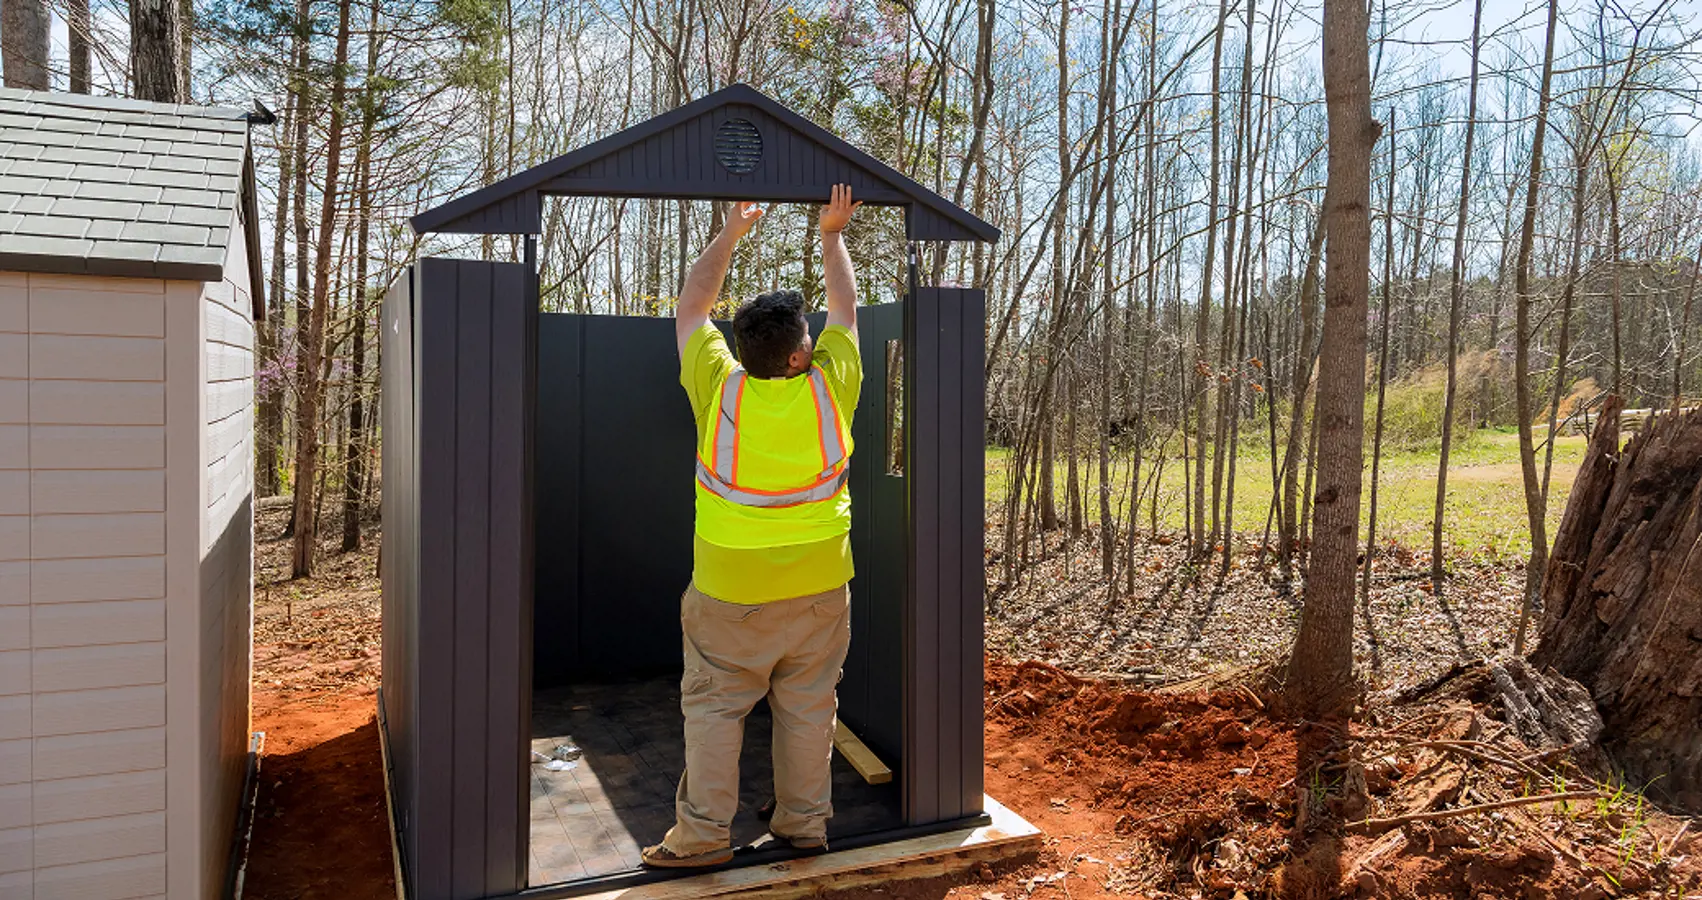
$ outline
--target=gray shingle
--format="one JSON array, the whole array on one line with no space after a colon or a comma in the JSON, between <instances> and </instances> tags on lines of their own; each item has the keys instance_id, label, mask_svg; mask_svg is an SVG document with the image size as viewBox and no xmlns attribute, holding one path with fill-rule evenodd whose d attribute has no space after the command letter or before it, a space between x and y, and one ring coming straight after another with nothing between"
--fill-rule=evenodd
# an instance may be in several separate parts
<instances>
[{"instance_id":1,"label":"gray shingle","mask_svg":"<svg viewBox=\"0 0 1702 900\"><path fill-rule=\"evenodd\" d=\"M9 213L18 200L18 195L6 193L0 193L0 213Z\"/></svg>"},{"instance_id":2,"label":"gray shingle","mask_svg":"<svg viewBox=\"0 0 1702 900\"><path fill-rule=\"evenodd\" d=\"M128 183L137 171L128 167L81 164L71 167L69 177L75 180L120 184Z\"/></svg>"},{"instance_id":3,"label":"gray shingle","mask_svg":"<svg viewBox=\"0 0 1702 900\"><path fill-rule=\"evenodd\" d=\"M126 152L141 152L148 146L147 142L141 139L97 134L81 136L77 142L77 147Z\"/></svg>"},{"instance_id":4,"label":"gray shingle","mask_svg":"<svg viewBox=\"0 0 1702 900\"><path fill-rule=\"evenodd\" d=\"M0 235L0 254L12 254L30 256L67 256L74 255L87 256L93 248L93 242L83 239L78 239L10 233Z\"/></svg>"},{"instance_id":5,"label":"gray shingle","mask_svg":"<svg viewBox=\"0 0 1702 900\"><path fill-rule=\"evenodd\" d=\"M78 198L133 201L145 203L160 201L163 188L147 185L113 184L97 182L82 182L77 185L75 194Z\"/></svg>"},{"instance_id":6,"label":"gray shingle","mask_svg":"<svg viewBox=\"0 0 1702 900\"><path fill-rule=\"evenodd\" d=\"M36 128L41 131L64 132L91 135L97 134L100 124L98 120L67 118L54 115L44 115L38 120Z\"/></svg>"},{"instance_id":7,"label":"gray shingle","mask_svg":"<svg viewBox=\"0 0 1702 900\"><path fill-rule=\"evenodd\" d=\"M70 164L51 160L29 160L15 159L7 170L7 174L12 175L45 178L66 178L73 177L73 171L74 167Z\"/></svg>"},{"instance_id":8,"label":"gray shingle","mask_svg":"<svg viewBox=\"0 0 1702 900\"><path fill-rule=\"evenodd\" d=\"M11 211L17 213L46 213L55 203L54 198L29 195L18 197Z\"/></svg>"},{"instance_id":9,"label":"gray shingle","mask_svg":"<svg viewBox=\"0 0 1702 900\"><path fill-rule=\"evenodd\" d=\"M55 148L48 158L66 162L85 164L108 165L122 165L123 154L119 152L101 149L92 149L66 146Z\"/></svg>"},{"instance_id":10,"label":"gray shingle","mask_svg":"<svg viewBox=\"0 0 1702 900\"><path fill-rule=\"evenodd\" d=\"M88 229L84 236L92 240L112 240L120 237L124 223L116 220L89 220Z\"/></svg>"},{"instance_id":11,"label":"gray shingle","mask_svg":"<svg viewBox=\"0 0 1702 900\"><path fill-rule=\"evenodd\" d=\"M199 225L213 227L228 225L232 218L232 211L216 208L181 206L177 207L169 207L169 215L162 218L148 217L152 221L168 221L174 224Z\"/></svg>"},{"instance_id":12,"label":"gray shingle","mask_svg":"<svg viewBox=\"0 0 1702 900\"><path fill-rule=\"evenodd\" d=\"M178 245L163 245L160 249L158 261L164 263L168 262L222 266L227 255L224 246L205 246L197 247Z\"/></svg>"},{"instance_id":13,"label":"gray shingle","mask_svg":"<svg viewBox=\"0 0 1702 900\"><path fill-rule=\"evenodd\" d=\"M213 177L203 174L167 171L155 171L143 170L134 172L130 183L189 189L205 189L212 186Z\"/></svg>"},{"instance_id":14,"label":"gray shingle","mask_svg":"<svg viewBox=\"0 0 1702 900\"><path fill-rule=\"evenodd\" d=\"M211 161L197 157L186 157L166 155L159 155L152 158L152 164L146 167L156 170L195 173L213 172L214 174L231 175L237 174L237 171L214 171L211 167L213 162L225 164L221 161Z\"/></svg>"},{"instance_id":15,"label":"gray shingle","mask_svg":"<svg viewBox=\"0 0 1702 900\"><path fill-rule=\"evenodd\" d=\"M29 215L18 217L19 221L13 230L20 234L80 238L86 237L89 223L86 219L53 215Z\"/></svg>"},{"instance_id":16,"label":"gray shingle","mask_svg":"<svg viewBox=\"0 0 1702 900\"><path fill-rule=\"evenodd\" d=\"M111 219L123 221L133 221L140 215L142 208L140 203L109 200L99 200L66 198L53 201L52 208L53 215L90 219Z\"/></svg>"},{"instance_id":17,"label":"gray shingle","mask_svg":"<svg viewBox=\"0 0 1702 900\"><path fill-rule=\"evenodd\" d=\"M143 241L165 244L207 245L210 234L210 228L199 226L175 225L150 222L130 222L124 226L121 238L127 241Z\"/></svg>"},{"instance_id":18,"label":"gray shingle","mask_svg":"<svg viewBox=\"0 0 1702 900\"><path fill-rule=\"evenodd\" d=\"M240 145L236 146L226 146L214 144L199 144L174 141L170 146L169 153L178 156L190 156L211 159L228 159L241 160L245 153L245 147ZM156 149L152 152L163 152Z\"/></svg>"},{"instance_id":19,"label":"gray shingle","mask_svg":"<svg viewBox=\"0 0 1702 900\"><path fill-rule=\"evenodd\" d=\"M121 241L98 241L92 242L93 253L111 259L154 261L160 252L158 246L146 241Z\"/></svg>"},{"instance_id":20,"label":"gray shingle","mask_svg":"<svg viewBox=\"0 0 1702 900\"><path fill-rule=\"evenodd\" d=\"M163 194L157 198L159 202L180 206L195 206L221 208L228 208L230 201L234 199L234 195L216 191L172 188L165 188Z\"/></svg>"}]
</instances>

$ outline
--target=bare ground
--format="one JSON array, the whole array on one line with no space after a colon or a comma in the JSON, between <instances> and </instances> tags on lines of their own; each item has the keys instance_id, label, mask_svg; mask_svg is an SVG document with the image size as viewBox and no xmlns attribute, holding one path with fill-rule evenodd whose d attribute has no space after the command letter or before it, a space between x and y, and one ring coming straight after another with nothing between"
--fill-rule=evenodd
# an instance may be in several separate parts
<instances>
[{"instance_id":1,"label":"bare ground","mask_svg":"<svg viewBox=\"0 0 1702 900\"><path fill-rule=\"evenodd\" d=\"M1442 604L1427 581L1427 560L1399 554L1380 559L1360 644L1361 666L1382 691L1355 724L1320 725L1278 716L1255 662L1279 653L1291 638L1298 604L1251 555L1236 560L1221 581L1214 569L1196 573L1175 544L1146 543L1132 597L1107 604L1094 550L1084 541L1066 555L1060 539L1019 588L1001 593L988 633L986 790L1047 832L1041 855L953 878L893 884L835 894L859 900L1158 898L1547 898L1680 897L1702 894L1702 824L1663 812L1564 757L1543 760L1538 778L1518 767L1530 754L1496 725L1494 709L1459 692L1396 700L1391 687L1413 683L1466 658L1507 655L1522 574L1517 568L1475 567L1457 572ZM247 896L266 898L390 898L394 893L373 709L380 632L374 532L362 553L342 555L328 542L319 576L287 581L286 510L266 510L258 523L255 728L269 732ZM1459 807L1602 785L1599 799L1458 814ZM1443 820L1373 829L1348 824L1416 810L1443 813ZM1143 685L1217 672L1178 687ZM989 556L989 582L997 582L1000 559Z\"/></svg>"}]
</instances>

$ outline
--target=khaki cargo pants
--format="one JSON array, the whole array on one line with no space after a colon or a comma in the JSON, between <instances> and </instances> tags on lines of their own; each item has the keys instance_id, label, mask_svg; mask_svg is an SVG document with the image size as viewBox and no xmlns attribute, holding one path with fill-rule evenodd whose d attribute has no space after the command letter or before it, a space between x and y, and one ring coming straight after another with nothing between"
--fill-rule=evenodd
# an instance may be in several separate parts
<instances>
[{"instance_id":1,"label":"khaki cargo pants","mask_svg":"<svg viewBox=\"0 0 1702 900\"><path fill-rule=\"evenodd\" d=\"M831 759L836 710L836 687L847 653L850 635L848 586L842 586L819 594L753 605L732 604L708 596L691 586L681 598L684 662L681 690L686 765L676 793L676 822L663 839L664 847L678 855L695 855L730 846L729 829L738 804L738 770L745 718L757 702L767 695L773 718L773 768L776 803L770 829L787 838L824 837L831 809Z\"/></svg>"}]
</instances>

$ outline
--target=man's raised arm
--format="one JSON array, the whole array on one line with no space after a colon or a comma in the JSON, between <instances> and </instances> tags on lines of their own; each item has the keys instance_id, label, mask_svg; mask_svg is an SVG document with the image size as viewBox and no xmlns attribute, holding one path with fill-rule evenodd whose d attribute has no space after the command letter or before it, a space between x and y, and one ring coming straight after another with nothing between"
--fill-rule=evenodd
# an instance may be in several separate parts
<instances>
[{"instance_id":1,"label":"man's raised arm","mask_svg":"<svg viewBox=\"0 0 1702 900\"><path fill-rule=\"evenodd\" d=\"M676 307L676 331L677 347L682 356L691 336L707 322L714 303L720 295L733 251L738 241L753 228L765 212L754 203L733 204L728 214L726 223L689 270Z\"/></svg>"},{"instance_id":2,"label":"man's raised arm","mask_svg":"<svg viewBox=\"0 0 1702 900\"><path fill-rule=\"evenodd\" d=\"M856 337L856 287L853 267L842 234L852 215L863 204L852 201L852 188L848 185L835 185L832 190L830 203L822 209L820 224L822 237L827 308L827 326L844 325Z\"/></svg>"}]
</instances>

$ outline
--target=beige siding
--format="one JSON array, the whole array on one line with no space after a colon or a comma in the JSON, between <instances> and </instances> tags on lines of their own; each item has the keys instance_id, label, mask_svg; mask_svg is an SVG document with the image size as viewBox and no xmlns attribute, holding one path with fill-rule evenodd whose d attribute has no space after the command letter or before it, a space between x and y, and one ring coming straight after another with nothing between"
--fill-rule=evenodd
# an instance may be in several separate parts
<instances>
[{"instance_id":1,"label":"beige siding","mask_svg":"<svg viewBox=\"0 0 1702 900\"><path fill-rule=\"evenodd\" d=\"M253 328L246 318L246 262L236 253L228 282L220 285L0 272L0 898L213 898L219 892L246 748L251 581L250 459Z\"/></svg>"},{"instance_id":2,"label":"beige siding","mask_svg":"<svg viewBox=\"0 0 1702 900\"><path fill-rule=\"evenodd\" d=\"M201 304L204 345L201 370L205 385L202 442L204 523L200 577L200 650L202 795L199 840L205 849L203 881L215 883L222 876L223 860L219 854L234 827L250 730L249 686L251 661L253 512L252 508L254 359L255 338L244 242L234 239L222 283L206 285ZM237 222L232 234L241 235L241 222Z\"/></svg>"}]
</instances>

